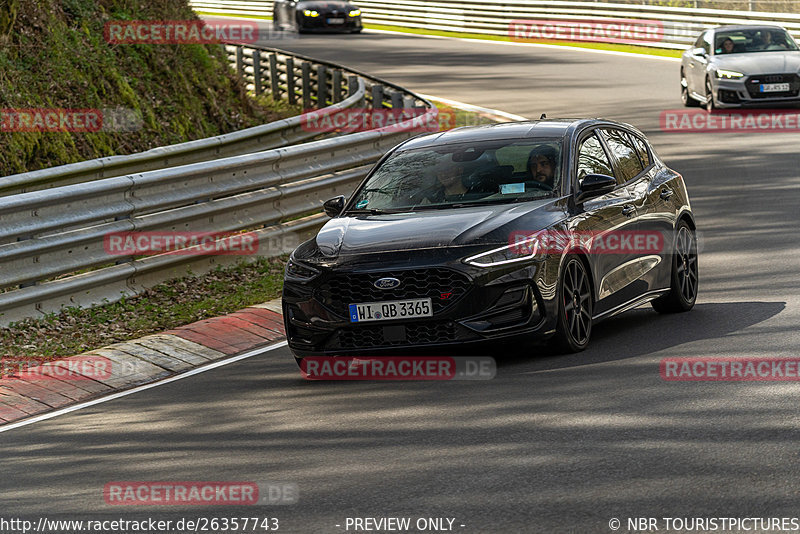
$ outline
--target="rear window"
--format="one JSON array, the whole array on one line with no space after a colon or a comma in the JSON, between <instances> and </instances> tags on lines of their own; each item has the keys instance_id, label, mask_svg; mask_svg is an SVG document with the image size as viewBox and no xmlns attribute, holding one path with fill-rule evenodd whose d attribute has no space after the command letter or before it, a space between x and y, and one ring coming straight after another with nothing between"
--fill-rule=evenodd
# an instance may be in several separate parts
<instances>
[{"instance_id":1,"label":"rear window","mask_svg":"<svg viewBox=\"0 0 800 534\"><path fill-rule=\"evenodd\" d=\"M619 176L617 176L617 182L621 184L633 179L643 171L643 167L637 150L626 133L615 129L606 129L604 132L609 147L617 160L619 171Z\"/></svg>"}]
</instances>

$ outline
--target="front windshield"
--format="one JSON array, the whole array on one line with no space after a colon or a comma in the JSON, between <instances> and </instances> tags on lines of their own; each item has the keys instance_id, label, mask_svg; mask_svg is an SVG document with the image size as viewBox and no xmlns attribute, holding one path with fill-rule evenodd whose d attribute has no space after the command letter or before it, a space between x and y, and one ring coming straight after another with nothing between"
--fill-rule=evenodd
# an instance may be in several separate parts
<instances>
[{"instance_id":1,"label":"front windshield","mask_svg":"<svg viewBox=\"0 0 800 534\"><path fill-rule=\"evenodd\" d=\"M561 139L526 139L522 140L508 140L452 145L396 152L385 161L357 193L349 211L384 211L436 209L494 203L518 202L553 197L560 188L562 172Z\"/></svg>"},{"instance_id":2,"label":"front windshield","mask_svg":"<svg viewBox=\"0 0 800 534\"><path fill-rule=\"evenodd\" d=\"M758 28L752 29L734 30L716 33L715 40L715 54L720 55L739 53L745 53L779 51L797 51L798 47L792 37L785 30L774 28Z\"/></svg>"}]
</instances>

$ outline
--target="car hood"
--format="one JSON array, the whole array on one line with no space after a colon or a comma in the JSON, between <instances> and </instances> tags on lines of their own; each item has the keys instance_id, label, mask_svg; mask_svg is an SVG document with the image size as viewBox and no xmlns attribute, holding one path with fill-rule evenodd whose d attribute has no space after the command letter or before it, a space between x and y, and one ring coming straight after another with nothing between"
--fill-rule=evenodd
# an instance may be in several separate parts
<instances>
[{"instance_id":1,"label":"car hood","mask_svg":"<svg viewBox=\"0 0 800 534\"><path fill-rule=\"evenodd\" d=\"M430 210L399 214L373 215L361 215L335 218L327 222L316 236L316 244L322 256L328 258L339 256L409 250L496 244L508 244L513 232L534 232L550 226L564 217L565 211L552 199L533 202L437 210Z\"/></svg>"},{"instance_id":2,"label":"car hood","mask_svg":"<svg viewBox=\"0 0 800 534\"><path fill-rule=\"evenodd\" d=\"M798 72L800 69L800 51L788 51L786 52L763 52L739 54L734 54L727 56L715 56L713 64L719 68L741 72L746 75L755 75L789 73Z\"/></svg>"},{"instance_id":3,"label":"car hood","mask_svg":"<svg viewBox=\"0 0 800 534\"><path fill-rule=\"evenodd\" d=\"M308 9L320 11L343 10L355 9L355 6L348 2L340 0L330 0L326 1L314 1L300 2L296 5L298 9Z\"/></svg>"}]
</instances>

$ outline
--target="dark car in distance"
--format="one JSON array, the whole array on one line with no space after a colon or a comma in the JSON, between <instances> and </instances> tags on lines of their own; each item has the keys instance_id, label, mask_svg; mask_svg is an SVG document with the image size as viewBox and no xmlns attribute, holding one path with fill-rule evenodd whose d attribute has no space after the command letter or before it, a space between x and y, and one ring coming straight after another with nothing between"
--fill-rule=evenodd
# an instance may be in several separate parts
<instances>
[{"instance_id":1,"label":"dark car in distance","mask_svg":"<svg viewBox=\"0 0 800 534\"><path fill-rule=\"evenodd\" d=\"M334 32L357 33L363 30L360 9L349 2L342 0L276 0L273 5L273 27L277 30L290 30L302 33L309 32Z\"/></svg>"},{"instance_id":2,"label":"dark car in distance","mask_svg":"<svg viewBox=\"0 0 800 534\"><path fill-rule=\"evenodd\" d=\"M695 222L682 176L665 165L640 131L628 125L600 119L541 120L462 128L415 137L390 150L374 167L348 200L339 196L323 204L331 218L312 240L302 243L291 255L284 274L283 311L289 346L296 357L334 355L377 355L396 349L444 347L518 337L550 341L567 353L585 349L595 322L648 302L661 313L691 310L697 297L698 271Z\"/></svg>"}]
</instances>

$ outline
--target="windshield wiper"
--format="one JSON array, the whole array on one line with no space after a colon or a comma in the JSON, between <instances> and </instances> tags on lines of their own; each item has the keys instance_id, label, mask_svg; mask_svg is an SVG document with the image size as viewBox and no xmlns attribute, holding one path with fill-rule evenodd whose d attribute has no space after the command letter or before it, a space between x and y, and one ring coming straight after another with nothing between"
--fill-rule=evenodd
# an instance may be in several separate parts
<instances>
[{"instance_id":1,"label":"windshield wiper","mask_svg":"<svg viewBox=\"0 0 800 534\"><path fill-rule=\"evenodd\" d=\"M365 209L362 208L358 209L352 209L347 211L344 215L353 214L366 214L377 215L388 214L401 213L401 211L393 210L384 210L375 208Z\"/></svg>"},{"instance_id":2,"label":"windshield wiper","mask_svg":"<svg viewBox=\"0 0 800 534\"><path fill-rule=\"evenodd\" d=\"M513 201L509 199L495 199L493 200L466 202L461 202L449 204L419 205L415 206L415 210L434 209L448 209L452 208L456 209L461 208L465 208L475 206L509 203Z\"/></svg>"}]
</instances>

